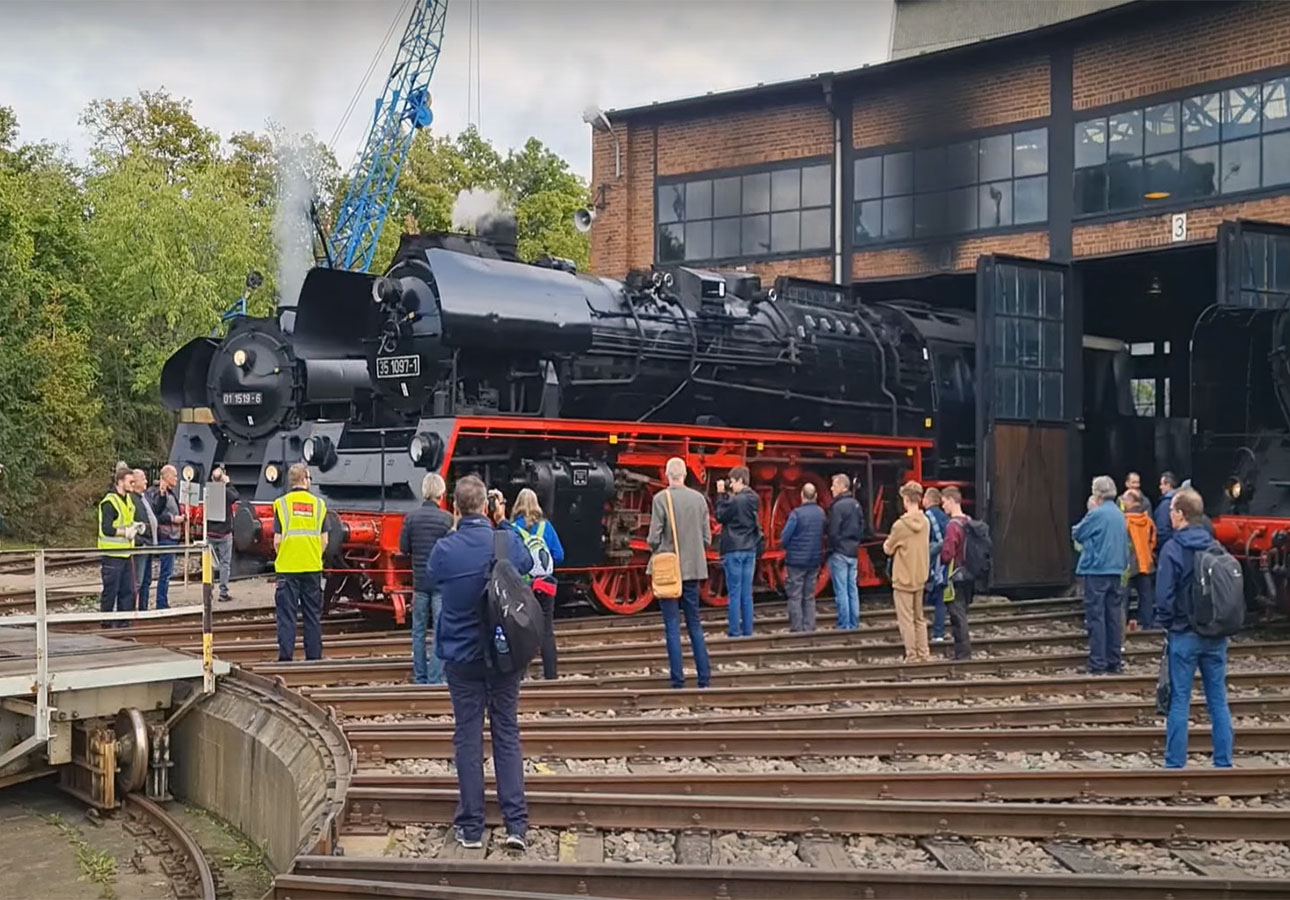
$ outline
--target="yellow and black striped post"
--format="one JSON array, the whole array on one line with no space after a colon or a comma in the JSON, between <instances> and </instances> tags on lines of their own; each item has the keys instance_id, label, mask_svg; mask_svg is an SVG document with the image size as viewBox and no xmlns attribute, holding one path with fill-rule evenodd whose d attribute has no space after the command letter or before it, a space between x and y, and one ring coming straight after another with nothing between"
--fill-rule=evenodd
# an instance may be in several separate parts
<instances>
[{"instance_id":1,"label":"yellow and black striped post","mask_svg":"<svg viewBox=\"0 0 1290 900\"><path fill-rule=\"evenodd\" d=\"M202 546L202 635L203 681L204 693L212 693L215 688L213 665L213 630L212 611L213 589L211 550L209 546Z\"/></svg>"}]
</instances>

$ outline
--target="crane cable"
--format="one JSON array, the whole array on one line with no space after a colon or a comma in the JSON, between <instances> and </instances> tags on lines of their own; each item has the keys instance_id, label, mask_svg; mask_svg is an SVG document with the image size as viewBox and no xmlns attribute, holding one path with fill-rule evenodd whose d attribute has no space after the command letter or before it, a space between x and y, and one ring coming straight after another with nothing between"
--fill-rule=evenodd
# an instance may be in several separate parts
<instances>
[{"instance_id":1,"label":"crane cable","mask_svg":"<svg viewBox=\"0 0 1290 900\"><path fill-rule=\"evenodd\" d=\"M363 76L328 143L328 147L334 152L335 146L352 115L391 39L399 23L406 19L405 12L411 0L403 0L393 18L381 43L373 55Z\"/></svg>"}]
</instances>

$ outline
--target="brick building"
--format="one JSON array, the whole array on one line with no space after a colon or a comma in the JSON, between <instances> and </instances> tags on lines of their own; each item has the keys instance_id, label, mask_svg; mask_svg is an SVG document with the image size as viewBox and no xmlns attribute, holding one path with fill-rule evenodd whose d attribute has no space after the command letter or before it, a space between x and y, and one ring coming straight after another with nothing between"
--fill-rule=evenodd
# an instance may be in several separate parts
<instances>
[{"instance_id":1,"label":"brick building","mask_svg":"<svg viewBox=\"0 0 1290 900\"><path fill-rule=\"evenodd\" d=\"M607 113L612 129L593 130L592 179L599 214L591 233L592 269L616 277L633 268L673 263L860 284L869 299L906 298L977 311L978 442L984 447L979 480L993 490L993 473L1021 470L1008 493L983 502L983 510L1053 492L1053 481L1023 474L1038 453L1042 467L1069 473L1069 510L1081 509L1089 471L1186 467L1191 429L1190 340L1198 315L1215 302L1266 304L1290 285L1290 237L1270 223L1290 223L1290 2L1136 2L1057 3L1046 23L973 21L968 43L861 68ZM918 34L918 21L938 23L936 0L898 2L893 41L904 53L953 43L946 30ZM975 16L1012 16L1015 5L974 3ZM1125 392L1107 386L1108 366L1129 367ZM1114 363L1091 361L1090 347L1124 349ZM1085 427L1099 415L1131 419L1104 430Z\"/></svg>"}]
</instances>

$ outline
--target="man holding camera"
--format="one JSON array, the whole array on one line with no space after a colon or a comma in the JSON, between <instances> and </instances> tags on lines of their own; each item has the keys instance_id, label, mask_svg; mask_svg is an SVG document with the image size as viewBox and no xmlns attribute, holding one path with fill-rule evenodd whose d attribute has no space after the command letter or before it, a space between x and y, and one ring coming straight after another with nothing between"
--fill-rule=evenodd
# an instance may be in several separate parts
<instances>
[{"instance_id":1,"label":"man holding camera","mask_svg":"<svg viewBox=\"0 0 1290 900\"><path fill-rule=\"evenodd\" d=\"M97 546L101 553L101 569L102 587L100 606L101 612L116 612L133 611L135 607L135 578L130 553L134 540L146 527L146 523L135 523L135 509L131 492L134 475L128 467L118 467L114 474L113 487L100 502ZM123 627L126 622L104 622L102 627Z\"/></svg>"}]
</instances>

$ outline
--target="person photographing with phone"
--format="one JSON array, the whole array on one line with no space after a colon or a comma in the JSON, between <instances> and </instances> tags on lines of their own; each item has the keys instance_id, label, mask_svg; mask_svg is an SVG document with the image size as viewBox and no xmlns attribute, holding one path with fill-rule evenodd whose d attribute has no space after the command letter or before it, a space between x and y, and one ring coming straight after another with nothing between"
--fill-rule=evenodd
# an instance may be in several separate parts
<instances>
[{"instance_id":1,"label":"person photographing with phone","mask_svg":"<svg viewBox=\"0 0 1290 900\"><path fill-rule=\"evenodd\" d=\"M759 517L759 499L757 494L749 488L750 472L745 466L736 466L729 471L729 490L725 480L718 480L716 487L715 515L722 528L720 547L728 594L728 633L729 637L748 636L753 633L753 601L752 590L756 559L762 540L762 532Z\"/></svg>"}]
</instances>

